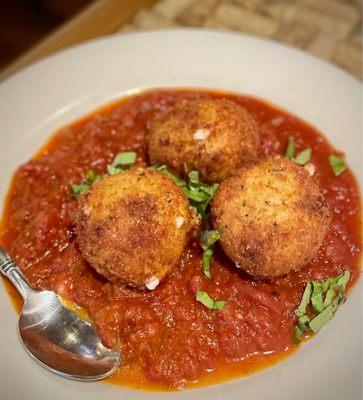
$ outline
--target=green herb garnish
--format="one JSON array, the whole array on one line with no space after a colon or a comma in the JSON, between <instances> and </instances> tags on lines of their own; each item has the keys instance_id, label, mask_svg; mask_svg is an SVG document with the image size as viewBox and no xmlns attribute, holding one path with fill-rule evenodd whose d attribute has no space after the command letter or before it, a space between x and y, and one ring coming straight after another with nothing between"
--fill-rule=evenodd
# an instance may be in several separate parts
<instances>
[{"instance_id":1,"label":"green herb garnish","mask_svg":"<svg viewBox=\"0 0 363 400\"><path fill-rule=\"evenodd\" d=\"M228 301L220 300L214 301L206 292L202 291L197 291L196 296L196 300L203 304L206 307L211 310L222 310L225 306L227 302Z\"/></svg>"},{"instance_id":2,"label":"green herb garnish","mask_svg":"<svg viewBox=\"0 0 363 400\"><path fill-rule=\"evenodd\" d=\"M345 160L341 157L334 155L330 155L329 158L329 163L332 169L335 176L339 176L346 168Z\"/></svg>"},{"instance_id":3,"label":"green herb garnish","mask_svg":"<svg viewBox=\"0 0 363 400\"><path fill-rule=\"evenodd\" d=\"M215 183L211 185L206 184L199 181L199 173L196 171L191 171L188 176L189 180L187 184L183 189L185 194L188 198L190 202L192 207L195 207L197 214L198 218L202 219L206 221L208 217L207 212L207 208L210 202L213 198L217 190L219 185Z\"/></svg>"},{"instance_id":4,"label":"green herb garnish","mask_svg":"<svg viewBox=\"0 0 363 400\"><path fill-rule=\"evenodd\" d=\"M348 270L342 274L328 279L322 282L314 281L307 282L300 304L294 312L298 318L294 331L294 335L296 343L299 344L305 333L316 333L326 324L332 319L340 304L344 303L346 299L345 294L346 286L350 278L350 274ZM311 313L308 309L309 304L311 307Z\"/></svg>"},{"instance_id":5,"label":"green herb garnish","mask_svg":"<svg viewBox=\"0 0 363 400\"><path fill-rule=\"evenodd\" d=\"M208 231L202 231L200 238L200 243L203 250L204 250L202 260L202 266L205 276L209 279L211 279L210 267L212 259L215 241L216 242L221 238L221 232L218 230L210 230Z\"/></svg>"},{"instance_id":6,"label":"green herb garnish","mask_svg":"<svg viewBox=\"0 0 363 400\"><path fill-rule=\"evenodd\" d=\"M343 287L344 291L345 291L347 285L350 279L350 273L349 271L345 271L344 273L338 276L337 284Z\"/></svg>"},{"instance_id":7,"label":"green herb garnish","mask_svg":"<svg viewBox=\"0 0 363 400\"><path fill-rule=\"evenodd\" d=\"M221 232L218 230L211 230L209 231L203 231L201 234L200 240L202 249L205 250L206 250L212 246L213 244L219 240L221 236Z\"/></svg>"},{"instance_id":8,"label":"green herb garnish","mask_svg":"<svg viewBox=\"0 0 363 400\"><path fill-rule=\"evenodd\" d=\"M332 319L340 304L344 303L346 300L343 287L339 285L335 285L337 286L335 293L337 294L333 297L330 297L330 302L326 306L323 311L310 321L309 326L312 332L316 333L327 323Z\"/></svg>"},{"instance_id":9,"label":"green herb garnish","mask_svg":"<svg viewBox=\"0 0 363 400\"><path fill-rule=\"evenodd\" d=\"M198 171L193 171L189 172L187 181L170 172L165 165L161 166L151 166L150 169L159 171L165 174L173 179L176 184L182 188L184 193L188 198L191 206L195 209L197 217L206 221L208 217L207 208L210 202L214 196L219 185L215 183L211 185L206 184L199 181L199 175Z\"/></svg>"},{"instance_id":10,"label":"green herb garnish","mask_svg":"<svg viewBox=\"0 0 363 400\"><path fill-rule=\"evenodd\" d=\"M90 184L92 184L97 181L101 179L102 175L101 174L97 174L94 170L88 170L86 174L86 181Z\"/></svg>"},{"instance_id":11,"label":"green herb garnish","mask_svg":"<svg viewBox=\"0 0 363 400\"><path fill-rule=\"evenodd\" d=\"M302 315L304 316L299 317L297 321L297 325L301 331L302 330L305 333L309 331L309 324L311 320L307 315Z\"/></svg>"},{"instance_id":12,"label":"green herb garnish","mask_svg":"<svg viewBox=\"0 0 363 400\"><path fill-rule=\"evenodd\" d=\"M92 170L88 170L86 174L86 176L83 182L79 184L72 183L71 186L73 193L73 197L78 197L87 191L92 184L100 179L101 179L102 175L97 174L96 172Z\"/></svg>"},{"instance_id":13,"label":"green herb garnish","mask_svg":"<svg viewBox=\"0 0 363 400\"><path fill-rule=\"evenodd\" d=\"M118 154L117 154L112 163L108 165L107 166L107 172L111 175L130 169L134 164L138 155L134 152L123 152Z\"/></svg>"},{"instance_id":14,"label":"green herb garnish","mask_svg":"<svg viewBox=\"0 0 363 400\"><path fill-rule=\"evenodd\" d=\"M326 308L320 313L309 323L309 327L313 333L317 333L321 328L331 320L334 315L334 312L331 306L329 306Z\"/></svg>"},{"instance_id":15,"label":"green herb garnish","mask_svg":"<svg viewBox=\"0 0 363 400\"><path fill-rule=\"evenodd\" d=\"M173 180L177 185L182 187L183 189L185 185L186 187L186 181L174 174L169 171L165 165L160 166L156 165L154 165L149 167L150 170L154 170L159 171L163 173L173 179Z\"/></svg>"},{"instance_id":16,"label":"green herb garnish","mask_svg":"<svg viewBox=\"0 0 363 400\"><path fill-rule=\"evenodd\" d=\"M322 283L321 282L322 288L322 290L325 295L330 288L330 287L337 283L339 279L343 276L339 275L335 277L333 277L328 279Z\"/></svg>"},{"instance_id":17,"label":"green herb garnish","mask_svg":"<svg viewBox=\"0 0 363 400\"><path fill-rule=\"evenodd\" d=\"M112 163L107 166L107 172L111 175L115 174L122 171L126 170L132 167L136 160L137 156L135 152L123 152L118 154L117 154ZM81 195L88 190L91 185L103 176L99 174L92 170L88 170L84 179L81 184L76 184L72 183L71 186L73 192L73 196L77 197Z\"/></svg>"},{"instance_id":18,"label":"green herb garnish","mask_svg":"<svg viewBox=\"0 0 363 400\"><path fill-rule=\"evenodd\" d=\"M295 325L294 330L294 338L297 345L300 343L304 335L304 331L297 325Z\"/></svg>"},{"instance_id":19,"label":"green herb garnish","mask_svg":"<svg viewBox=\"0 0 363 400\"><path fill-rule=\"evenodd\" d=\"M77 197L81 195L88 190L88 189L90 185L86 183L76 184L72 183L71 186L73 193L74 196Z\"/></svg>"},{"instance_id":20,"label":"green herb garnish","mask_svg":"<svg viewBox=\"0 0 363 400\"><path fill-rule=\"evenodd\" d=\"M297 317L300 317L306 314L307 307L310 301L312 290L312 283L310 282L308 282L303 293L301 301L298 307L294 312Z\"/></svg>"},{"instance_id":21,"label":"green herb garnish","mask_svg":"<svg viewBox=\"0 0 363 400\"><path fill-rule=\"evenodd\" d=\"M290 136L289 139L288 145L285 154L286 158L300 165L304 165L308 163L310 161L311 155L311 149L309 148L306 149L297 154L296 158L295 155L295 142L294 137Z\"/></svg>"},{"instance_id":22,"label":"green herb garnish","mask_svg":"<svg viewBox=\"0 0 363 400\"><path fill-rule=\"evenodd\" d=\"M211 265L213 254L213 248L208 248L203 252L202 261L202 266L204 274L208 279L211 279L210 267Z\"/></svg>"},{"instance_id":23,"label":"green herb garnish","mask_svg":"<svg viewBox=\"0 0 363 400\"><path fill-rule=\"evenodd\" d=\"M313 310L317 313L319 313L323 311L323 303L322 284L319 282L313 281L312 284L313 287L313 291L311 295L311 299L310 299Z\"/></svg>"},{"instance_id":24,"label":"green herb garnish","mask_svg":"<svg viewBox=\"0 0 363 400\"><path fill-rule=\"evenodd\" d=\"M285 154L286 158L290 159L288 160L293 160L295 152L295 142L294 137L290 136L289 139L288 145Z\"/></svg>"},{"instance_id":25,"label":"green herb garnish","mask_svg":"<svg viewBox=\"0 0 363 400\"><path fill-rule=\"evenodd\" d=\"M151 166L150 169L160 171L173 179L175 183L183 189L184 194L188 197L190 205L195 211L198 218L203 220L204 225L204 229L209 229L209 216L208 207L218 188L219 184L214 184L210 185L200 182L199 177L199 171L193 171L189 172L187 181L170 172L165 165L161 166ZM201 246L204 250L202 258L202 265L205 276L209 279L211 279L210 267L213 254L213 246L216 241L219 240L221 234L218 230L204 230L201 235Z\"/></svg>"},{"instance_id":26,"label":"green herb garnish","mask_svg":"<svg viewBox=\"0 0 363 400\"><path fill-rule=\"evenodd\" d=\"M298 154L294 160L297 164L304 165L310 160L311 156L311 150L309 147Z\"/></svg>"}]
</instances>

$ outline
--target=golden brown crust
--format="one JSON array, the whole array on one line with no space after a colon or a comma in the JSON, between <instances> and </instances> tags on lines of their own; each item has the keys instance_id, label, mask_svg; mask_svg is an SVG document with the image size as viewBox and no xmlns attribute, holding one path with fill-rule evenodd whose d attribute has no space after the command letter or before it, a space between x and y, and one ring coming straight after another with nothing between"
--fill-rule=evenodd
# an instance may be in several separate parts
<instances>
[{"instance_id":1,"label":"golden brown crust","mask_svg":"<svg viewBox=\"0 0 363 400\"><path fill-rule=\"evenodd\" d=\"M182 176L186 176L189 171L196 170L200 171L201 180L207 182L218 182L231 175L235 170L246 162L257 157L260 144L259 133L257 123L245 108L236 103L226 99L206 100L183 101L160 115L153 123L148 136L148 148L150 160L152 164L166 165L172 170Z\"/></svg>"},{"instance_id":2,"label":"golden brown crust","mask_svg":"<svg viewBox=\"0 0 363 400\"><path fill-rule=\"evenodd\" d=\"M178 262L190 235L195 217L190 209L188 201L179 187L167 176L157 171L153 171L143 168L133 168L131 170L103 178L92 186L86 194L81 197L76 225L78 245L83 255L92 266L101 274L111 281L119 281L130 286L142 288L152 279L162 280Z\"/></svg>"},{"instance_id":3,"label":"golden brown crust","mask_svg":"<svg viewBox=\"0 0 363 400\"><path fill-rule=\"evenodd\" d=\"M283 158L270 158L254 164L247 165L236 172L236 174L222 183L212 203L212 223L215 229L222 229L220 243L227 255L239 266L256 278L272 278L284 275L293 270L299 269L315 256L325 236L331 217L328 206L321 191L304 168Z\"/></svg>"}]
</instances>

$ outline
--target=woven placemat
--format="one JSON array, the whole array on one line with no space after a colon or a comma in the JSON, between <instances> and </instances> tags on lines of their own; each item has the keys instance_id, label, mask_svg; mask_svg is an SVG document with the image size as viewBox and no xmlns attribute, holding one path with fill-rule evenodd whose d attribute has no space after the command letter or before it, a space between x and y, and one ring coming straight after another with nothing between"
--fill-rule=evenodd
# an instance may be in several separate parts
<instances>
[{"instance_id":1,"label":"woven placemat","mask_svg":"<svg viewBox=\"0 0 363 400\"><path fill-rule=\"evenodd\" d=\"M272 38L303 49L321 58L336 64L347 70L362 80L362 4L360 0L160 0L153 7L139 11L130 23L119 27L118 31L126 31L142 29L155 29L184 26L211 28L244 32L263 37Z\"/></svg>"}]
</instances>

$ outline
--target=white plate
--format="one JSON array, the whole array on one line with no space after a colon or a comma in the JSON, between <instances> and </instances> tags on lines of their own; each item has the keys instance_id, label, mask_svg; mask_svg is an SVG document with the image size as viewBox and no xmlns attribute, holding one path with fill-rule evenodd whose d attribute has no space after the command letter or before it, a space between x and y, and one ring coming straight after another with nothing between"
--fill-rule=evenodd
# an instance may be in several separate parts
<instances>
[{"instance_id":1,"label":"white plate","mask_svg":"<svg viewBox=\"0 0 363 400\"><path fill-rule=\"evenodd\" d=\"M350 165L358 176L361 163L361 84L342 71L300 51L271 42L239 34L192 30L167 31L129 34L97 40L71 49L48 58L15 75L0 85L0 202L4 199L10 178L19 164L29 159L55 129L113 99L144 88L173 86L214 88L250 94L267 99L309 121L323 132L336 147L345 151ZM276 366L249 377L206 388L166 394L139 392L100 383L79 383L58 378L39 367L28 357L19 344L16 332L16 315L3 288L0 292L0 396L2 400L35 399L63 400L68 399L173 399L237 399L302 400L307 398L357 400L361 398L362 369L361 362L361 284L359 284L332 322L296 354Z\"/></svg>"}]
</instances>

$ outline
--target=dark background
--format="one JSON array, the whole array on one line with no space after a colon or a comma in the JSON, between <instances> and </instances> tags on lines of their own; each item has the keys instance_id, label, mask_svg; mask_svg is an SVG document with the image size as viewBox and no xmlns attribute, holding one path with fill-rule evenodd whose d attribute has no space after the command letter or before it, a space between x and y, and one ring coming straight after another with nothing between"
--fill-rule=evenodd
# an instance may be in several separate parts
<instances>
[{"instance_id":1,"label":"dark background","mask_svg":"<svg viewBox=\"0 0 363 400\"><path fill-rule=\"evenodd\" d=\"M58 26L73 16L94 0L0 0L0 69L10 62Z\"/></svg>"}]
</instances>

